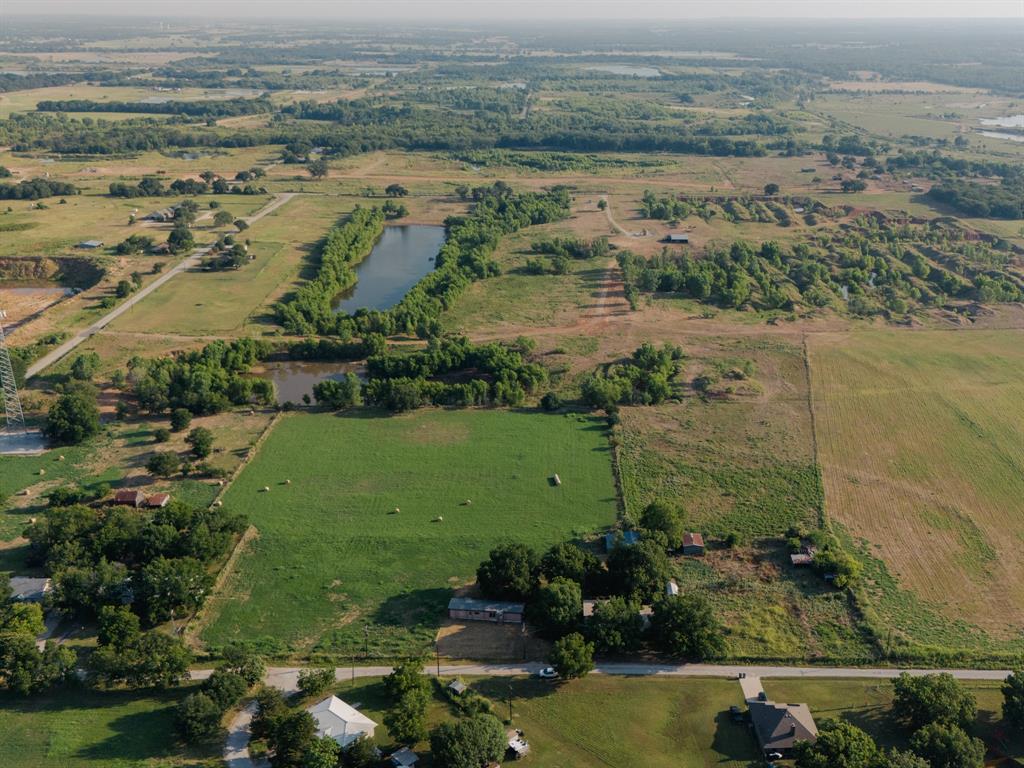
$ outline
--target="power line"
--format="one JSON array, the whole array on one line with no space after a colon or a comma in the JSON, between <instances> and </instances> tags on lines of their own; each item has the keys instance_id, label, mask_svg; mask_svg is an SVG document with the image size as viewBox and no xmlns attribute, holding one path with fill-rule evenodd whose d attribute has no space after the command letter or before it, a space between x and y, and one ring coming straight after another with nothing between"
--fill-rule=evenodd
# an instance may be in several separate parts
<instances>
[{"instance_id":1,"label":"power line","mask_svg":"<svg viewBox=\"0 0 1024 768\"><path fill-rule=\"evenodd\" d=\"M2 320L6 318L6 313L0 309L0 390L3 396L6 421L5 429L9 431L23 431L25 427L24 416L18 392L12 364L6 341Z\"/></svg>"}]
</instances>

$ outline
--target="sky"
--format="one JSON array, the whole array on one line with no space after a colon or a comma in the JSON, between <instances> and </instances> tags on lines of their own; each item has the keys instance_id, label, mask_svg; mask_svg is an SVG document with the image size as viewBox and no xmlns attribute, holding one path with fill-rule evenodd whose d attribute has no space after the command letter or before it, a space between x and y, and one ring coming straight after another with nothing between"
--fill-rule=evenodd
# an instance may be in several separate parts
<instances>
[{"instance_id":1,"label":"sky","mask_svg":"<svg viewBox=\"0 0 1024 768\"><path fill-rule=\"evenodd\" d=\"M280 18L284 19L327 18L356 21L375 20L459 20L464 22L512 20L525 22L562 19L653 19L682 21L695 18L792 18L920 18L1024 18L1024 0L215 0L173 0L169 3L156 0L0 0L0 26L5 15L92 15L226 18L242 13L251 18Z\"/></svg>"}]
</instances>

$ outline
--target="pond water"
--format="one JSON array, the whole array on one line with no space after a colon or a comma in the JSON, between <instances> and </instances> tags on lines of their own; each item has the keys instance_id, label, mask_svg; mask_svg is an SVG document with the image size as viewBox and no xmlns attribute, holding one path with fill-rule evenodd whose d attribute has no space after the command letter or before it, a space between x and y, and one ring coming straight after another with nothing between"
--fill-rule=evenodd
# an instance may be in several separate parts
<instances>
[{"instance_id":1,"label":"pond water","mask_svg":"<svg viewBox=\"0 0 1024 768\"><path fill-rule=\"evenodd\" d=\"M369 255L356 267L357 281L353 287L335 298L333 305L335 311L351 314L360 309L386 310L396 305L419 280L434 269L434 260L445 240L445 229L441 226L419 225L387 226Z\"/></svg>"},{"instance_id":2,"label":"pond water","mask_svg":"<svg viewBox=\"0 0 1024 768\"><path fill-rule=\"evenodd\" d=\"M1007 128L1024 128L1024 114L1017 114L1019 115L1006 116L994 118L984 118L980 120L980 123L985 126Z\"/></svg>"},{"instance_id":3,"label":"pond water","mask_svg":"<svg viewBox=\"0 0 1024 768\"><path fill-rule=\"evenodd\" d=\"M652 67L621 65L599 65L586 67L587 70L605 72L618 75L629 76L633 76L645 78L657 78L662 76L661 71Z\"/></svg>"},{"instance_id":4,"label":"pond water","mask_svg":"<svg viewBox=\"0 0 1024 768\"><path fill-rule=\"evenodd\" d=\"M278 404L290 402L301 405L303 395L313 396L313 387L318 383L325 380L342 380L347 373L354 373L361 378L365 378L365 370L361 363L314 362L300 361L268 362L253 370L254 374L274 382Z\"/></svg>"}]
</instances>

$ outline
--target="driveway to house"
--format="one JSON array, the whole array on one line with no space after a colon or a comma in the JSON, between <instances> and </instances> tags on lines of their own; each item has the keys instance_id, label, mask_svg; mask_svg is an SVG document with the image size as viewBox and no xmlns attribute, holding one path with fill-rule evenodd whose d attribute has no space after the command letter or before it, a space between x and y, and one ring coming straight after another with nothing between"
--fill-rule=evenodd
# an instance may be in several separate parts
<instances>
[{"instance_id":1,"label":"driveway to house","mask_svg":"<svg viewBox=\"0 0 1024 768\"><path fill-rule=\"evenodd\" d=\"M118 317L130 310L133 306L178 274L199 265L201 260L209 251L210 247L203 247L195 250L172 268L132 295L106 315L87 327L79 331L58 347L42 357L27 368L25 378L28 379L38 374L62 358L86 340L97 333ZM245 220L250 225L258 221L292 199L297 193L288 192L279 194L265 206Z\"/></svg>"},{"instance_id":2,"label":"driveway to house","mask_svg":"<svg viewBox=\"0 0 1024 768\"><path fill-rule=\"evenodd\" d=\"M223 752L223 760L226 768L264 768L270 764L264 759L253 759L249 757L248 747L251 737L251 722L257 711L257 704L254 700L237 713L229 725L227 738Z\"/></svg>"}]
</instances>

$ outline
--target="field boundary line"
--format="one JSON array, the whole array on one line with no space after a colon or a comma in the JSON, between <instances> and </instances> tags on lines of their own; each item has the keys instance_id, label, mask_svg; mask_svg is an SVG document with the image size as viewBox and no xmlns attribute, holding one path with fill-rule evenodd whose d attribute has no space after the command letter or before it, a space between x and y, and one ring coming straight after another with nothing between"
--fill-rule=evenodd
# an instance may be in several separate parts
<instances>
[{"instance_id":1,"label":"field boundary line","mask_svg":"<svg viewBox=\"0 0 1024 768\"><path fill-rule=\"evenodd\" d=\"M248 544L259 536L259 530L250 524L238 540L218 573L207 599L188 620L182 635L187 644L194 647L198 632L206 626L215 613L211 607L214 601L220 594L227 580L234 572L238 559ZM283 413L278 410L251 446L246 456L235 469L225 484L221 486L209 507L214 507L247 465L256 455L275 425L281 420Z\"/></svg>"}]
</instances>

